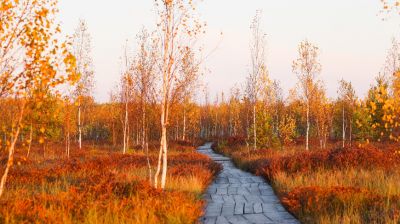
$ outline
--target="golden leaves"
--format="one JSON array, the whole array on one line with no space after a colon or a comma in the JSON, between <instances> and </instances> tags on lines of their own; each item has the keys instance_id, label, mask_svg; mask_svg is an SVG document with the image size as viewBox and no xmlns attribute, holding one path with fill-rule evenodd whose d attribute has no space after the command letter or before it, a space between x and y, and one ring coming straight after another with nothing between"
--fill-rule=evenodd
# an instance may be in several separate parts
<instances>
[{"instance_id":1,"label":"golden leaves","mask_svg":"<svg viewBox=\"0 0 400 224\"><path fill-rule=\"evenodd\" d=\"M76 62L76 58L68 51L69 43L58 40L56 34L61 33L60 25L56 24L55 16L58 11L57 6L57 0L37 0L29 1L25 0L21 1L17 0L2 0L0 4L0 49L2 49L2 55L0 59L0 71L4 71L0 76L0 95L14 96L16 98L23 98L30 101L32 110L35 110L39 116L43 108L49 95L57 93L56 87L68 81L72 83L76 81L78 77L75 72ZM44 136L46 132L45 127L41 127L39 131ZM43 144L46 138L43 136L39 139L39 143ZM21 124L19 128L24 128Z\"/></svg>"},{"instance_id":2,"label":"golden leaves","mask_svg":"<svg viewBox=\"0 0 400 224\"><path fill-rule=\"evenodd\" d=\"M168 7L172 5L173 0L164 0L164 4Z\"/></svg>"},{"instance_id":3,"label":"golden leaves","mask_svg":"<svg viewBox=\"0 0 400 224\"><path fill-rule=\"evenodd\" d=\"M400 5L400 1L398 0L381 0L382 4L383 4L383 8L385 11L398 10L399 10Z\"/></svg>"}]
</instances>

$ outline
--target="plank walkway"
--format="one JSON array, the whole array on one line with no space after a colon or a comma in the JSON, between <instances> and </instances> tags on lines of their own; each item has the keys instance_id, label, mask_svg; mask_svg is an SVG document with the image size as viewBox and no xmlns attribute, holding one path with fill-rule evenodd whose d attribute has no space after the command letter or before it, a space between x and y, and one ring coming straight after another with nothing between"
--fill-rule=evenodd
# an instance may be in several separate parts
<instances>
[{"instance_id":1,"label":"plank walkway","mask_svg":"<svg viewBox=\"0 0 400 224\"><path fill-rule=\"evenodd\" d=\"M208 143L203 146L199 147L198 151L203 154L207 155L215 161L223 165L223 170L209 187L205 195L207 201L207 205L205 209L205 215L200 220L201 223L208 224L249 224L290 223L299 223L281 204L270 185L265 182L262 178L243 171L235 167L229 158L215 153L211 148L211 143Z\"/></svg>"}]
</instances>

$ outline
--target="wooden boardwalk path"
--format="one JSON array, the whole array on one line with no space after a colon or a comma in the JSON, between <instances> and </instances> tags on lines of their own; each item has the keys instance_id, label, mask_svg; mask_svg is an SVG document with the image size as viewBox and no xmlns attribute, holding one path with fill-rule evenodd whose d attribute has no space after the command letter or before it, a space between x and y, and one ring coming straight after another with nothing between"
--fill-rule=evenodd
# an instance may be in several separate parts
<instances>
[{"instance_id":1,"label":"wooden boardwalk path","mask_svg":"<svg viewBox=\"0 0 400 224\"><path fill-rule=\"evenodd\" d=\"M223 165L223 170L209 187L205 195L208 204L205 209L205 215L201 218L200 222L206 224L251 224L255 223L259 224L278 223L299 223L281 204L270 185L265 182L262 178L243 171L235 167L229 158L215 153L211 148L211 143L208 143L203 146L199 147L198 151L203 154L207 155L215 161Z\"/></svg>"}]
</instances>

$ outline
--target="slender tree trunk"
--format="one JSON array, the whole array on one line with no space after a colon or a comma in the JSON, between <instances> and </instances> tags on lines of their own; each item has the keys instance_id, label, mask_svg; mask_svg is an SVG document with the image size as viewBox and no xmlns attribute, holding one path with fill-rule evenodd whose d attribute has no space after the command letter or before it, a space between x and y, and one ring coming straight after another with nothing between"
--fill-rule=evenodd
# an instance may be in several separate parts
<instances>
[{"instance_id":1,"label":"slender tree trunk","mask_svg":"<svg viewBox=\"0 0 400 224\"><path fill-rule=\"evenodd\" d=\"M167 157L167 131L166 124L163 128L162 133L162 138L161 138L163 153L163 165L162 169L161 184L161 188L164 189L165 189L167 175L167 171L168 165L167 167L168 162Z\"/></svg>"},{"instance_id":2,"label":"slender tree trunk","mask_svg":"<svg viewBox=\"0 0 400 224\"><path fill-rule=\"evenodd\" d=\"M234 136L235 135L234 132L235 134L234 125L234 119L233 115L231 115L230 122L230 133L229 134L230 136Z\"/></svg>"},{"instance_id":3,"label":"slender tree trunk","mask_svg":"<svg viewBox=\"0 0 400 224\"><path fill-rule=\"evenodd\" d=\"M31 149L32 142L33 138L33 125L31 121L30 130L29 139L29 143L27 155L26 157L29 158L30 153Z\"/></svg>"},{"instance_id":4,"label":"slender tree trunk","mask_svg":"<svg viewBox=\"0 0 400 224\"><path fill-rule=\"evenodd\" d=\"M67 158L70 158L70 133L68 129L66 136L66 152Z\"/></svg>"},{"instance_id":5,"label":"slender tree trunk","mask_svg":"<svg viewBox=\"0 0 400 224\"><path fill-rule=\"evenodd\" d=\"M161 170L161 166L162 160L163 149L161 145L160 146L160 147L158 159L157 168L154 178L154 187L157 188L158 188L158 181ZM161 144L161 141L160 142Z\"/></svg>"},{"instance_id":6,"label":"slender tree trunk","mask_svg":"<svg viewBox=\"0 0 400 224\"><path fill-rule=\"evenodd\" d=\"M169 99L171 89L172 67L174 63L173 53L174 49L174 40L175 36L174 23L173 13L172 2L165 2L166 12L166 20L165 22L166 26L163 32L164 34L162 70L163 74L162 83L162 92L161 115L161 130L160 151L157 174L155 178L157 179L160 171L161 164L162 162L161 187L163 189L165 189L167 174L168 163L167 154L168 149L167 140L167 131L169 111ZM157 182L155 185L157 186Z\"/></svg>"},{"instance_id":7,"label":"slender tree trunk","mask_svg":"<svg viewBox=\"0 0 400 224\"><path fill-rule=\"evenodd\" d=\"M349 142L350 148L352 145L352 121L353 123L352 119L350 119L349 130Z\"/></svg>"},{"instance_id":8,"label":"slender tree trunk","mask_svg":"<svg viewBox=\"0 0 400 224\"><path fill-rule=\"evenodd\" d=\"M115 131L116 133L115 128L115 124L116 123L112 122L112 141L114 148L116 145L116 134Z\"/></svg>"},{"instance_id":9,"label":"slender tree trunk","mask_svg":"<svg viewBox=\"0 0 400 224\"><path fill-rule=\"evenodd\" d=\"M79 149L82 149L82 131L81 116L81 103L79 98L78 114L78 124L79 140Z\"/></svg>"},{"instance_id":10,"label":"slender tree trunk","mask_svg":"<svg viewBox=\"0 0 400 224\"><path fill-rule=\"evenodd\" d=\"M139 145L140 139L140 134L138 131L136 134L136 145Z\"/></svg>"},{"instance_id":11,"label":"slender tree trunk","mask_svg":"<svg viewBox=\"0 0 400 224\"><path fill-rule=\"evenodd\" d=\"M342 112L342 147L345 148L345 137L346 139L345 134L345 112L344 107L343 105Z\"/></svg>"},{"instance_id":12,"label":"slender tree trunk","mask_svg":"<svg viewBox=\"0 0 400 224\"><path fill-rule=\"evenodd\" d=\"M183 115L184 113L183 122L183 131L182 140L185 141L186 139L186 111L184 108L184 112Z\"/></svg>"},{"instance_id":13,"label":"slender tree trunk","mask_svg":"<svg viewBox=\"0 0 400 224\"><path fill-rule=\"evenodd\" d=\"M248 149L248 150L250 154L250 145L251 139L250 134L251 136L250 131L250 120L249 115L250 117L249 113L250 115L249 109L246 109L246 132L247 136L246 145Z\"/></svg>"},{"instance_id":14,"label":"slender tree trunk","mask_svg":"<svg viewBox=\"0 0 400 224\"><path fill-rule=\"evenodd\" d=\"M128 132L127 134L128 128L128 104L127 93L125 93L126 100L125 105L125 116L124 123L123 140L123 154L125 154L127 150L127 144L128 142L127 143L128 135L127 137Z\"/></svg>"},{"instance_id":15,"label":"slender tree trunk","mask_svg":"<svg viewBox=\"0 0 400 224\"><path fill-rule=\"evenodd\" d=\"M7 141L7 132L5 131L3 135L4 143L3 141L3 145L4 147Z\"/></svg>"},{"instance_id":16,"label":"slender tree trunk","mask_svg":"<svg viewBox=\"0 0 400 224\"><path fill-rule=\"evenodd\" d=\"M65 136L65 155L69 154L68 153L68 133L66 133Z\"/></svg>"},{"instance_id":17,"label":"slender tree trunk","mask_svg":"<svg viewBox=\"0 0 400 224\"><path fill-rule=\"evenodd\" d=\"M128 122L127 127L127 133L126 137L127 135L126 144L126 153L129 149L130 143L130 127Z\"/></svg>"},{"instance_id":18,"label":"slender tree trunk","mask_svg":"<svg viewBox=\"0 0 400 224\"><path fill-rule=\"evenodd\" d=\"M256 151L257 147L257 130L256 115L256 102L253 106L253 127L254 141L253 150Z\"/></svg>"},{"instance_id":19,"label":"slender tree trunk","mask_svg":"<svg viewBox=\"0 0 400 224\"><path fill-rule=\"evenodd\" d=\"M70 147L71 143L70 138L70 132L68 132L68 159L70 156Z\"/></svg>"},{"instance_id":20,"label":"slender tree trunk","mask_svg":"<svg viewBox=\"0 0 400 224\"><path fill-rule=\"evenodd\" d=\"M13 164L15 148L18 137L20 133L21 125L24 113L25 107L25 101L22 106L17 124L17 129L14 135L13 134L13 139L8 152L8 158L6 166L6 168L1 179L0 186L0 198L4 192L7 179L9 171Z\"/></svg>"},{"instance_id":21,"label":"slender tree trunk","mask_svg":"<svg viewBox=\"0 0 400 224\"><path fill-rule=\"evenodd\" d=\"M144 105L142 102L142 149L144 152L146 145L146 110Z\"/></svg>"},{"instance_id":22,"label":"slender tree trunk","mask_svg":"<svg viewBox=\"0 0 400 224\"><path fill-rule=\"evenodd\" d=\"M167 111L166 100L163 100L162 112L161 117L161 128L162 130L160 144L160 149L158 161L157 171L155 175L155 186L157 189L158 185L158 180L161 170L161 166L162 168L161 181L161 189L165 189L167 170L167 119L166 121Z\"/></svg>"},{"instance_id":23,"label":"slender tree trunk","mask_svg":"<svg viewBox=\"0 0 400 224\"><path fill-rule=\"evenodd\" d=\"M161 187L163 190L165 186L165 181L167 169L167 165L166 163L167 157L166 153L167 149L166 141L167 143L167 118L166 120L167 112L167 98L168 94L167 91L168 73L167 75L168 70L164 67L163 82L163 93L162 97L161 114L161 130L160 149L157 168L157 171L155 175L155 186L157 189L158 185L158 180L161 170L162 166ZM165 67L168 61L168 56L164 54L164 65ZM164 51L168 53L168 47L166 46L165 47ZM167 45L169 44L167 43L164 44Z\"/></svg>"},{"instance_id":24,"label":"slender tree trunk","mask_svg":"<svg viewBox=\"0 0 400 224\"><path fill-rule=\"evenodd\" d=\"M321 149L323 148L322 131L323 133L322 129L323 127L318 118L316 121L317 130L317 134L320 145L320 149Z\"/></svg>"},{"instance_id":25,"label":"slender tree trunk","mask_svg":"<svg viewBox=\"0 0 400 224\"><path fill-rule=\"evenodd\" d=\"M180 135L179 130L179 122L177 122L175 130L175 141L179 140L179 133Z\"/></svg>"},{"instance_id":26,"label":"slender tree trunk","mask_svg":"<svg viewBox=\"0 0 400 224\"><path fill-rule=\"evenodd\" d=\"M215 114L216 120L214 128L214 136L217 137L218 137L218 115L216 111L216 116Z\"/></svg>"},{"instance_id":27,"label":"slender tree trunk","mask_svg":"<svg viewBox=\"0 0 400 224\"><path fill-rule=\"evenodd\" d=\"M309 138L310 122L310 109L309 100L307 103L307 113L306 111L307 115L306 113L307 124L306 137L306 150L309 150Z\"/></svg>"},{"instance_id":28,"label":"slender tree trunk","mask_svg":"<svg viewBox=\"0 0 400 224\"><path fill-rule=\"evenodd\" d=\"M146 141L145 151L146 149L146 156L148 169L149 175L149 183L152 184L152 169L149 156L149 151L148 144Z\"/></svg>"}]
</instances>

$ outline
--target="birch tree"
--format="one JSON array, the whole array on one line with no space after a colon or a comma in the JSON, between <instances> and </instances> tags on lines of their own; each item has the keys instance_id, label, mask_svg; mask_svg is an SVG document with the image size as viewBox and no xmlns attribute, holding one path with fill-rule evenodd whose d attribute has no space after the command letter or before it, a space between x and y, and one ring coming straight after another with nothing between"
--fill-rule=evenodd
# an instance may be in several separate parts
<instances>
[{"instance_id":1,"label":"birch tree","mask_svg":"<svg viewBox=\"0 0 400 224\"><path fill-rule=\"evenodd\" d=\"M310 112L311 102L313 95L315 91L315 81L318 75L321 71L321 65L319 62L319 48L311 43L307 39L306 41L301 42L298 49L299 58L295 60L292 65L293 71L297 75L299 82L301 91L301 95L306 105L306 150L309 150L309 146L310 124Z\"/></svg>"},{"instance_id":2,"label":"birch tree","mask_svg":"<svg viewBox=\"0 0 400 224\"><path fill-rule=\"evenodd\" d=\"M170 107L178 99L182 99L182 96L186 89L191 86L190 83L195 82L198 74L193 72L187 73L182 72L182 66L183 60L194 53L192 48L195 44L196 39L203 31L203 26L195 16L195 2L191 0L156 0L156 8L158 9L159 21L158 25L159 29L161 58L160 62L161 86L161 131L160 150L158 160L157 170L155 176L155 187L158 187L159 176L161 171L161 188L164 189L166 183L168 162L167 157L168 150L167 139L167 130L169 125ZM192 61L191 63L198 66L198 62Z\"/></svg>"},{"instance_id":3,"label":"birch tree","mask_svg":"<svg viewBox=\"0 0 400 224\"><path fill-rule=\"evenodd\" d=\"M241 124L240 120L240 116L241 104L240 99L241 97L240 88L236 87L236 86L231 89L229 104L229 135L232 136L238 136L240 128L239 128Z\"/></svg>"},{"instance_id":4,"label":"birch tree","mask_svg":"<svg viewBox=\"0 0 400 224\"><path fill-rule=\"evenodd\" d=\"M396 72L400 70L400 44L394 37L392 40L392 45L387 54L386 59L384 70L385 75L389 77L393 76Z\"/></svg>"},{"instance_id":5,"label":"birch tree","mask_svg":"<svg viewBox=\"0 0 400 224\"><path fill-rule=\"evenodd\" d=\"M8 155L0 184L0 197L4 192L8 174L14 162L14 155L23 124L27 103L34 103L39 107L45 97L44 91L49 92L54 91L57 86L68 81L74 82L75 78L75 58L69 53L66 42L60 42L54 37L60 33L60 28L55 22L55 16L57 12L57 1L49 0L41 0L33 1L25 0L17 1L3 0L0 6L0 98L7 96L15 98L18 103L18 107L17 114L12 122L15 128L12 132L12 136L11 140L7 146Z\"/></svg>"},{"instance_id":6,"label":"birch tree","mask_svg":"<svg viewBox=\"0 0 400 224\"><path fill-rule=\"evenodd\" d=\"M332 125L333 109L332 105L326 95L326 90L322 82L318 82L315 87L312 102L312 108L313 113L316 123L316 127L317 133L319 140L321 149L325 149L327 141L329 136L329 132Z\"/></svg>"},{"instance_id":7,"label":"birch tree","mask_svg":"<svg viewBox=\"0 0 400 224\"><path fill-rule=\"evenodd\" d=\"M123 68L121 80L121 101L123 104L124 110L123 108L124 114L122 119L123 129L123 153L124 155L127 151L129 147L129 137L130 133L129 126L129 104L132 99L133 84L133 80L134 68L132 62L132 60L128 53L128 42L124 47L124 53L122 58Z\"/></svg>"},{"instance_id":8,"label":"birch tree","mask_svg":"<svg viewBox=\"0 0 400 224\"><path fill-rule=\"evenodd\" d=\"M147 159L147 163L149 171L149 178L151 184L152 182L152 171L150 163L148 147L147 112L149 104L155 101L157 95L156 92L156 64L158 59L157 48L158 43L157 39L153 37L149 34L147 30L143 29L137 37L139 44L139 49L133 65L133 87L136 93L139 97L140 104L141 118L141 146L143 151L146 151Z\"/></svg>"},{"instance_id":9,"label":"birch tree","mask_svg":"<svg viewBox=\"0 0 400 224\"><path fill-rule=\"evenodd\" d=\"M63 99L64 105L64 128L65 148L65 153L68 158L70 157L71 139L71 133L73 129L71 125L73 119L72 116L73 107L70 99L68 96Z\"/></svg>"},{"instance_id":10,"label":"birch tree","mask_svg":"<svg viewBox=\"0 0 400 224\"><path fill-rule=\"evenodd\" d=\"M79 149L83 148L82 147L82 126L83 128L82 110L84 109L83 100L84 97L90 97L92 93L94 86L94 75L93 62L91 54L92 47L91 46L91 37L88 28L87 24L84 20L80 20L79 24L74 33L73 38L73 46L72 51L76 59L77 65L76 69L76 73L80 75L80 80L76 83L74 93L76 99L76 103L78 107L78 135Z\"/></svg>"},{"instance_id":11,"label":"birch tree","mask_svg":"<svg viewBox=\"0 0 400 224\"><path fill-rule=\"evenodd\" d=\"M339 97L339 101L341 105L342 113L342 146L344 149L346 142L346 133L348 130L348 133L349 143L351 147L353 131L352 127L353 125L353 116L357 99L356 98L356 94L351 82L348 82L342 79L339 83L339 87L338 91Z\"/></svg>"},{"instance_id":12,"label":"birch tree","mask_svg":"<svg viewBox=\"0 0 400 224\"><path fill-rule=\"evenodd\" d=\"M257 150L257 118L256 120L257 110L256 112L258 96L260 91L260 84L262 77L263 73L267 75L267 71L265 61L265 42L266 36L263 32L261 28L261 13L262 12L258 11L253 19L251 26L251 39L250 43L251 63L251 71L247 79L247 94L250 101L252 105L253 125L253 150Z\"/></svg>"}]
</instances>

